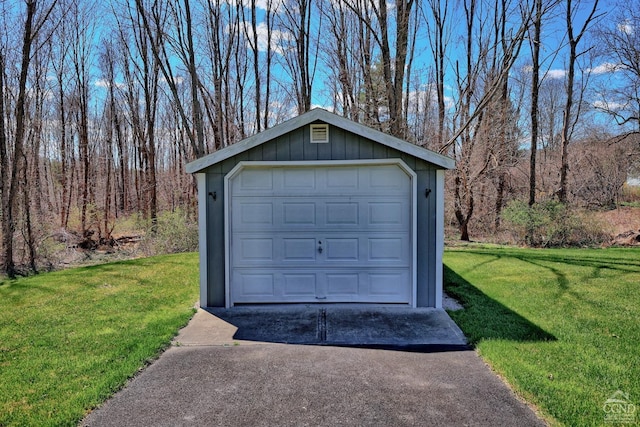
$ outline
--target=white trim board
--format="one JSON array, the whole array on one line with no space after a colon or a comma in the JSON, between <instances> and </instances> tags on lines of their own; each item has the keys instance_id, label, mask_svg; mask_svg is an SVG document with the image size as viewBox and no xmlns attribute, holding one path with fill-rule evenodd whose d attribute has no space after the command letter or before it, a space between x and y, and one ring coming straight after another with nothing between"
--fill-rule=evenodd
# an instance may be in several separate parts
<instances>
[{"instance_id":1,"label":"white trim board","mask_svg":"<svg viewBox=\"0 0 640 427\"><path fill-rule=\"evenodd\" d=\"M199 295L201 308L208 306L208 250L207 231L208 227L207 214L208 211L207 206L207 175L204 173L196 173L198 193L198 215L199 237L199 282L200 290Z\"/></svg>"},{"instance_id":2,"label":"white trim board","mask_svg":"<svg viewBox=\"0 0 640 427\"><path fill-rule=\"evenodd\" d=\"M231 295L231 261L230 256L232 249L230 231L230 209L232 196L231 191L231 181L246 168L278 168L301 167L319 167L360 166L393 165L397 166L409 176L411 188L411 205L410 220L411 228L410 232L411 244L410 270L411 280L411 300L408 305L415 308L417 304L417 174L400 159L378 159L380 160L307 161L241 161L224 177L225 196L224 201L224 214L225 228L224 232L225 250L225 305L228 309L232 306Z\"/></svg>"}]
</instances>

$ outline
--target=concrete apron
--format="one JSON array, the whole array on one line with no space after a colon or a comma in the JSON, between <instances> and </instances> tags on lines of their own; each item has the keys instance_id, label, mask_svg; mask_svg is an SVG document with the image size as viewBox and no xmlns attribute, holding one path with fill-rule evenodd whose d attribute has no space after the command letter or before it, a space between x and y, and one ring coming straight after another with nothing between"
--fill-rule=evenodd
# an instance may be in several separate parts
<instances>
[{"instance_id":1,"label":"concrete apron","mask_svg":"<svg viewBox=\"0 0 640 427\"><path fill-rule=\"evenodd\" d=\"M430 351L437 345L457 345L467 341L443 310L423 309L324 307L304 307L242 307L229 310L200 310L176 338L172 347L102 406L89 414L79 425L92 427L177 426L213 425L220 426L335 426L339 425L386 426L491 426L536 427L546 425L496 377L474 351ZM415 351L394 351L355 347L398 346L425 346ZM293 345L273 343L289 340L314 344L339 343L335 345Z\"/></svg>"},{"instance_id":2,"label":"concrete apron","mask_svg":"<svg viewBox=\"0 0 640 427\"><path fill-rule=\"evenodd\" d=\"M467 341L462 332L443 309L380 306L336 305L272 305L268 306L241 306L228 309L218 308L199 309L188 326L184 328L174 340L174 345L185 346L222 345L227 346L268 342L277 343L324 345L383 348L414 349L436 351L467 349Z\"/></svg>"}]
</instances>

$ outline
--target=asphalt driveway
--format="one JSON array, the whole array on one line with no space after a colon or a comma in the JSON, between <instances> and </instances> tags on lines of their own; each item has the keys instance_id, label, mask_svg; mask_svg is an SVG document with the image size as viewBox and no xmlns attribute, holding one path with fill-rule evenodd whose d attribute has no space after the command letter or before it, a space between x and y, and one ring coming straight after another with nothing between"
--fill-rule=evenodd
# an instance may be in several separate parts
<instances>
[{"instance_id":1,"label":"asphalt driveway","mask_svg":"<svg viewBox=\"0 0 640 427\"><path fill-rule=\"evenodd\" d=\"M228 315L226 320L209 312L200 310L167 351L104 405L87 416L80 425L93 426L323 426L346 425L387 426L405 425L472 426L544 426L532 410L519 400L473 351L463 346L428 346L371 348L375 346L281 344L277 342L237 339L240 329Z\"/></svg>"}]
</instances>

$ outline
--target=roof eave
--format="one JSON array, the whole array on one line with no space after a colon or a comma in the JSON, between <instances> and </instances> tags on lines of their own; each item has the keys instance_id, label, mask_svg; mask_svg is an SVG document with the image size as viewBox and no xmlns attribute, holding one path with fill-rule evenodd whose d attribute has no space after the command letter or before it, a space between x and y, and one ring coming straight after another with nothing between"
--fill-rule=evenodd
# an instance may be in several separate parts
<instances>
[{"instance_id":1,"label":"roof eave","mask_svg":"<svg viewBox=\"0 0 640 427\"><path fill-rule=\"evenodd\" d=\"M213 165L301 127L317 121L321 121L348 131L421 159L445 169L454 169L455 161L448 157L413 144L321 109L313 109L306 113L286 121L274 127L247 138L237 143L195 160L187 164L185 169L189 173L197 173Z\"/></svg>"}]
</instances>

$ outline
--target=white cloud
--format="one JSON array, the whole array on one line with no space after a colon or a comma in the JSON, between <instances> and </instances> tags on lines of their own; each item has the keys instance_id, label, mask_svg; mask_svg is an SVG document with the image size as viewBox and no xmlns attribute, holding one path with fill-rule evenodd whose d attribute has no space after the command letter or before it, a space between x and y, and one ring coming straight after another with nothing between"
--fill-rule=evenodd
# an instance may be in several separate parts
<instances>
[{"instance_id":1,"label":"white cloud","mask_svg":"<svg viewBox=\"0 0 640 427\"><path fill-rule=\"evenodd\" d=\"M417 105L421 108L425 108L424 103L426 102L430 103L429 107L437 108L437 97L436 88L435 84L427 84L422 86L419 90L409 92L408 96L408 100L411 105ZM444 99L445 107L448 109L454 107L455 100L451 97L445 95Z\"/></svg>"},{"instance_id":2,"label":"white cloud","mask_svg":"<svg viewBox=\"0 0 640 427\"><path fill-rule=\"evenodd\" d=\"M337 114L335 110L334 110L332 106L325 105L312 103L311 108L311 109L315 109L317 108L326 110L333 113Z\"/></svg>"},{"instance_id":3,"label":"white cloud","mask_svg":"<svg viewBox=\"0 0 640 427\"><path fill-rule=\"evenodd\" d=\"M256 8L266 11L270 9L270 10L276 14L282 12L285 6L284 0L256 0Z\"/></svg>"},{"instance_id":4,"label":"white cloud","mask_svg":"<svg viewBox=\"0 0 640 427\"><path fill-rule=\"evenodd\" d=\"M597 74L601 74L612 73L617 71L621 68L620 64L611 63L609 62L605 62L588 71L592 72L590 73Z\"/></svg>"},{"instance_id":5,"label":"white cloud","mask_svg":"<svg viewBox=\"0 0 640 427\"><path fill-rule=\"evenodd\" d=\"M184 81L184 77L180 76L174 76L174 78L173 79L175 84L178 85L182 84ZM163 83L167 83L167 79L164 77L160 77L159 80L159 82Z\"/></svg>"},{"instance_id":6,"label":"white cloud","mask_svg":"<svg viewBox=\"0 0 640 427\"><path fill-rule=\"evenodd\" d=\"M104 88L109 88L110 86L110 82L104 79L98 79L93 82L95 87ZM116 88L121 88L125 86L123 85L125 84L116 82L115 85Z\"/></svg>"},{"instance_id":7,"label":"white cloud","mask_svg":"<svg viewBox=\"0 0 640 427\"><path fill-rule=\"evenodd\" d=\"M560 79L564 78L566 74L566 70L562 69L550 69L545 75L545 77L547 77L551 79Z\"/></svg>"},{"instance_id":8,"label":"white cloud","mask_svg":"<svg viewBox=\"0 0 640 427\"><path fill-rule=\"evenodd\" d=\"M552 79L560 79L564 78L566 74L566 70L562 69L550 69L545 73L543 77L546 77ZM530 65L526 65L522 67L522 71L526 73L530 73L533 71L533 67Z\"/></svg>"},{"instance_id":9,"label":"white cloud","mask_svg":"<svg viewBox=\"0 0 640 427\"><path fill-rule=\"evenodd\" d=\"M624 34L630 35L634 34L635 30L635 27L627 20L617 24L617 29L621 32L626 33Z\"/></svg>"},{"instance_id":10,"label":"white cloud","mask_svg":"<svg viewBox=\"0 0 640 427\"><path fill-rule=\"evenodd\" d=\"M599 100L592 103L593 107L598 109L610 111L614 111L623 109L627 107L627 105L622 103L611 101L612 102L601 100Z\"/></svg>"},{"instance_id":11,"label":"white cloud","mask_svg":"<svg viewBox=\"0 0 640 427\"><path fill-rule=\"evenodd\" d=\"M282 55L284 53L287 42L293 39L292 35L288 32L271 29L271 50ZM256 31L258 38L258 50L261 52L266 52L269 47L268 44L268 27L263 21L256 26ZM253 30L250 22L245 21L241 25L246 25L247 36L249 40L253 40ZM248 40L247 47L250 48L251 44Z\"/></svg>"}]
</instances>

